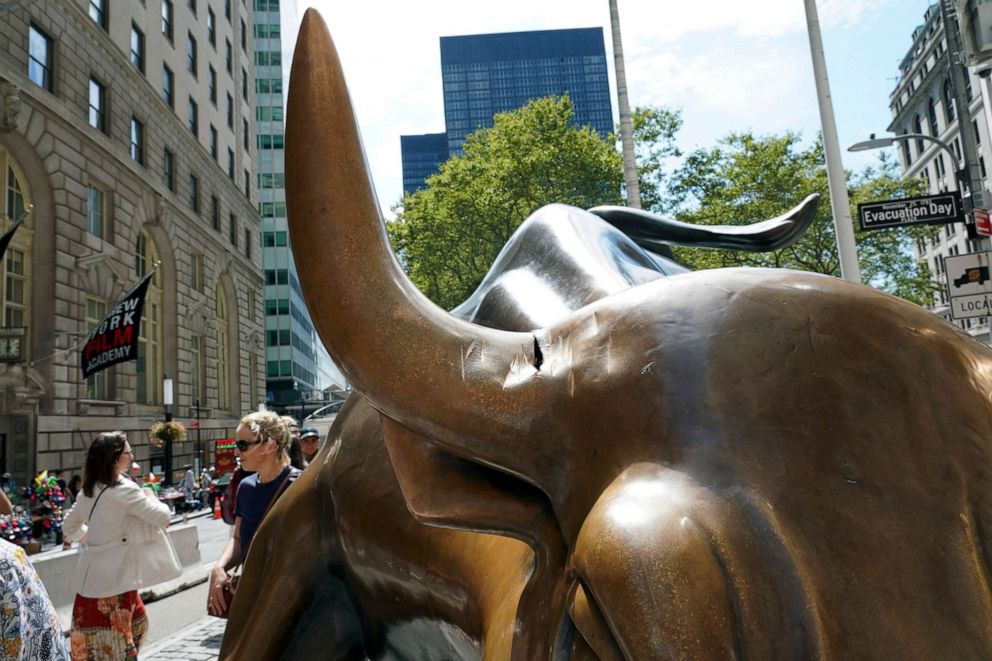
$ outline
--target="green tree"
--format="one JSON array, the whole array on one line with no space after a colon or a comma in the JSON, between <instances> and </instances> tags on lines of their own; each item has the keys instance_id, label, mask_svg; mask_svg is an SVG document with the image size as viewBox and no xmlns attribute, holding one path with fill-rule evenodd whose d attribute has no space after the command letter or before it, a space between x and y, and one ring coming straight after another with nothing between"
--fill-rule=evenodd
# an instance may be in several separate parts
<instances>
[{"instance_id":1,"label":"green tree","mask_svg":"<svg viewBox=\"0 0 992 661\"><path fill-rule=\"evenodd\" d=\"M676 135L683 124L680 112L665 107L636 107L633 113L633 128L638 175L642 208L659 213L672 212L671 201L667 194L670 183L670 173L665 169L670 159L677 158L683 155L676 143Z\"/></svg>"},{"instance_id":2,"label":"green tree","mask_svg":"<svg viewBox=\"0 0 992 661\"><path fill-rule=\"evenodd\" d=\"M804 236L791 247L768 253L745 253L732 251L677 248L677 260L694 269L734 266L770 266L839 275L839 267L822 145L819 141L807 147L802 146L797 134L757 137L750 133L735 133L724 138L714 148L696 150L687 157L672 179L669 189L680 221L698 224L745 224L778 216L812 193L820 193L821 199L816 218ZM935 235L935 228L917 227L861 232L854 224L863 281L898 296L922 304L931 303L934 288L925 265L916 263L911 253L911 242L918 237ZM923 181L899 179L897 166L892 159L883 157L878 164L848 178L853 218L858 203L921 194Z\"/></svg>"},{"instance_id":3,"label":"green tree","mask_svg":"<svg viewBox=\"0 0 992 661\"><path fill-rule=\"evenodd\" d=\"M621 203L622 161L612 142L606 141L590 128L571 125L574 108L568 97L548 97L531 102L516 111L495 115L493 127L469 134L461 156L455 156L441 166L439 173L427 179L427 187L404 197L395 222L387 223L387 231L413 282L431 299L447 309L458 304L476 288L510 236L529 215L545 204L557 202L583 207Z\"/></svg>"}]
</instances>

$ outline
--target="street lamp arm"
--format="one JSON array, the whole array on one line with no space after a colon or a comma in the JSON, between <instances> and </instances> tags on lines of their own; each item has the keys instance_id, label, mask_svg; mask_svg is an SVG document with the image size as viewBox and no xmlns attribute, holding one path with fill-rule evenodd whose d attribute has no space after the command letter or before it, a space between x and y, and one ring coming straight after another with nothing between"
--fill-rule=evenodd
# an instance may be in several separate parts
<instances>
[{"instance_id":1,"label":"street lamp arm","mask_svg":"<svg viewBox=\"0 0 992 661\"><path fill-rule=\"evenodd\" d=\"M955 169L959 169L963 166L958 157L954 152L950 144L938 138L928 135L920 133L908 133L904 134L875 138L855 143L848 147L848 152L864 151L892 146L896 142L906 142L912 140L920 140L932 142L949 154L953 163L957 166Z\"/></svg>"}]
</instances>

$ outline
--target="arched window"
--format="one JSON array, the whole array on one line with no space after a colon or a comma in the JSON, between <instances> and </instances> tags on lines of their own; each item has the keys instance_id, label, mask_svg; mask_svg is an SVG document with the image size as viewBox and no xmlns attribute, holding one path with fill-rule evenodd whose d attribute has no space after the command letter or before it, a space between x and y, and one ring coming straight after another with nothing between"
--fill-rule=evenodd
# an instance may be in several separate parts
<instances>
[{"instance_id":1,"label":"arched window","mask_svg":"<svg viewBox=\"0 0 992 661\"><path fill-rule=\"evenodd\" d=\"M2 189L0 200L0 233L4 232L18 220L25 217L25 222L14 235L1 263L3 277L0 281L0 292L2 303L2 323L8 327L26 327L30 320L30 277L33 229L33 218L26 214L31 205L31 199L25 184L26 178L11 154L0 146L0 182ZM30 355L26 347L23 355Z\"/></svg>"},{"instance_id":2,"label":"arched window","mask_svg":"<svg viewBox=\"0 0 992 661\"><path fill-rule=\"evenodd\" d=\"M950 79L944 81L943 90L943 102L944 106L946 123L949 124L954 120L956 115Z\"/></svg>"},{"instance_id":3,"label":"arched window","mask_svg":"<svg viewBox=\"0 0 992 661\"><path fill-rule=\"evenodd\" d=\"M161 335L162 313L162 291L158 272L156 272L150 283L146 294L140 329L139 343L136 364L136 401L140 404L159 404L162 400L162 350ZM144 231L140 231L135 242L135 274L139 279L147 274L159 260L157 250L154 243Z\"/></svg>"},{"instance_id":4,"label":"arched window","mask_svg":"<svg viewBox=\"0 0 992 661\"><path fill-rule=\"evenodd\" d=\"M227 305L224 288L219 284L215 291L216 306L217 356L218 402L218 408L225 411L230 408L229 353L230 344L229 339Z\"/></svg>"},{"instance_id":5,"label":"arched window","mask_svg":"<svg viewBox=\"0 0 992 661\"><path fill-rule=\"evenodd\" d=\"M927 115L930 135L935 136L939 136L940 131L939 131L936 108L936 102L932 96L928 100Z\"/></svg>"}]
</instances>

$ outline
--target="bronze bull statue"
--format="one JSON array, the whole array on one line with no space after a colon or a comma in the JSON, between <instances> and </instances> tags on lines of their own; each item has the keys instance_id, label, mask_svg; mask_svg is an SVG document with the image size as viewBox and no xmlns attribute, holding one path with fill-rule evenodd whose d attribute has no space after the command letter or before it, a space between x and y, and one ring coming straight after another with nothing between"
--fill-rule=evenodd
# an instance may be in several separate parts
<instances>
[{"instance_id":1,"label":"bronze bull statue","mask_svg":"<svg viewBox=\"0 0 992 661\"><path fill-rule=\"evenodd\" d=\"M359 394L346 404L317 460L271 511L255 537L222 647L222 659L328 658L485 659L986 659L992 657L992 483L992 355L984 346L915 305L834 278L783 271L730 269L643 279L601 292L537 330L526 332L471 323L436 308L409 283L389 249L336 53L323 23L311 9L304 19L295 56L288 112L287 165L289 219L304 292L322 339Z\"/></svg>"}]
</instances>

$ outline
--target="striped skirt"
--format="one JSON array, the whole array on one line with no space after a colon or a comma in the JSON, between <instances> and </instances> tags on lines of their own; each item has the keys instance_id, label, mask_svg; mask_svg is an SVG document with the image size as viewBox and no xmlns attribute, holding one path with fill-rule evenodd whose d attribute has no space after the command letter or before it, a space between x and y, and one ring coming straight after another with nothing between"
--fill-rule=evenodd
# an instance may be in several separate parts
<instances>
[{"instance_id":1,"label":"striped skirt","mask_svg":"<svg viewBox=\"0 0 992 661\"><path fill-rule=\"evenodd\" d=\"M148 620L143 603L137 591L133 590L116 596L101 598L90 598L77 595L73 607L70 640L72 661L136 661L141 643L148 629Z\"/></svg>"}]
</instances>

